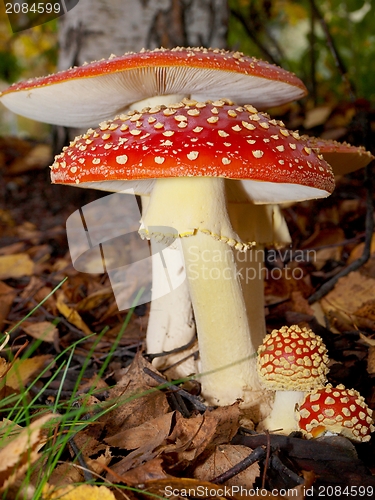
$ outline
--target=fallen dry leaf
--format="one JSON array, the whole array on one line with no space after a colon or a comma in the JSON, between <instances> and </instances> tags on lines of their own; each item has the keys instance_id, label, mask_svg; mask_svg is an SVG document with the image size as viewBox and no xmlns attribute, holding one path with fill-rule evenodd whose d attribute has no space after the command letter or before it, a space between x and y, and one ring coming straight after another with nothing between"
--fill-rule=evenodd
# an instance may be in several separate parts
<instances>
[{"instance_id":1,"label":"fallen dry leaf","mask_svg":"<svg viewBox=\"0 0 375 500\"><path fill-rule=\"evenodd\" d=\"M89 311L101 305L104 301L113 296L113 292L111 287L106 287L101 290L99 290L89 295L76 304L76 311Z\"/></svg>"},{"instance_id":2,"label":"fallen dry leaf","mask_svg":"<svg viewBox=\"0 0 375 500\"><path fill-rule=\"evenodd\" d=\"M140 466L142 463L150 461L162 453L163 449L162 445L170 433L172 418L176 412L171 412L157 418L150 422L146 422L141 426L127 430L112 437L105 440L111 445L128 450L133 449L134 451L130 453L111 468L113 472L122 477L129 470ZM109 476L109 480L112 480L112 476Z\"/></svg>"},{"instance_id":3,"label":"fallen dry leaf","mask_svg":"<svg viewBox=\"0 0 375 500\"><path fill-rule=\"evenodd\" d=\"M40 355L30 358L17 360L12 363L4 379L7 386L12 388L18 390L23 387L35 376L49 363L53 360L53 355Z\"/></svg>"},{"instance_id":4,"label":"fallen dry leaf","mask_svg":"<svg viewBox=\"0 0 375 500\"><path fill-rule=\"evenodd\" d=\"M22 324L22 328L26 333L34 338L39 339L45 342L52 343L56 342L58 335L58 330L55 325L50 322L46 321L34 323L29 323L25 322Z\"/></svg>"},{"instance_id":5,"label":"fallen dry leaf","mask_svg":"<svg viewBox=\"0 0 375 500\"><path fill-rule=\"evenodd\" d=\"M28 469L38 458L38 452L45 444L43 437L44 432L43 427L47 422L56 417L53 413L42 416L21 431L19 435L3 447L0 452L0 491L3 491Z\"/></svg>"},{"instance_id":6,"label":"fallen dry leaf","mask_svg":"<svg viewBox=\"0 0 375 500\"><path fill-rule=\"evenodd\" d=\"M375 347L371 346L368 351L367 370L367 372L371 375L375 374Z\"/></svg>"},{"instance_id":7,"label":"fallen dry leaf","mask_svg":"<svg viewBox=\"0 0 375 500\"><path fill-rule=\"evenodd\" d=\"M66 500L116 500L114 494L105 486L95 486L83 484L78 486L70 486L63 488L56 489L52 487L46 488L43 494L43 500L53 500L57 499Z\"/></svg>"},{"instance_id":8,"label":"fallen dry leaf","mask_svg":"<svg viewBox=\"0 0 375 500\"><path fill-rule=\"evenodd\" d=\"M321 300L322 307L330 322L340 330L351 330L353 326L360 327L365 326L375 328L375 279L364 276L359 272L352 272L347 276L340 278L334 289Z\"/></svg>"},{"instance_id":9,"label":"fallen dry leaf","mask_svg":"<svg viewBox=\"0 0 375 500\"><path fill-rule=\"evenodd\" d=\"M176 412L176 424L168 439L169 444L164 448L164 454L169 456L175 463L179 463L181 467L184 467L194 460L209 447L230 441L237 432L239 425L240 412L238 404L230 406L217 408L212 411L206 411L203 415L199 415L186 419Z\"/></svg>"},{"instance_id":10,"label":"fallen dry leaf","mask_svg":"<svg viewBox=\"0 0 375 500\"><path fill-rule=\"evenodd\" d=\"M246 458L252 451L250 448L240 445L223 444L216 447L212 454L208 456L206 460L197 466L193 472L193 476L197 479L206 480L211 480L224 473ZM260 469L258 463L254 463L246 469L224 483L222 483L228 486L241 486L250 490L254 487L255 480L260 474Z\"/></svg>"},{"instance_id":11,"label":"fallen dry leaf","mask_svg":"<svg viewBox=\"0 0 375 500\"><path fill-rule=\"evenodd\" d=\"M169 477L165 472L163 468L163 458L154 458L143 464L128 471L121 475L121 480L129 486L138 487L136 486L143 485L149 481L156 480L165 479Z\"/></svg>"},{"instance_id":12,"label":"fallen dry leaf","mask_svg":"<svg viewBox=\"0 0 375 500\"><path fill-rule=\"evenodd\" d=\"M22 253L16 254L0 256L0 279L2 280L12 278L19 278L25 276L31 276L34 271L34 264L27 253Z\"/></svg>"},{"instance_id":13,"label":"fallen dry leaf","mask_svg":"<svg viewBox=\"0 0 375 500\"><path fill-rule=\"evenodd\" d=\"M0 281L0 332L6 319L8 315L15 298L18 292L13 288L4 283L5 282Z\"/></svg>"},{"instance_id":14,"label":"fallen dry leaf","mask_svg":"<svg viewBox=\"0 0 375 500\"><path fill-rule=\"evenodd\" d=\"M158 383L143 371L145 367L154 371L156 370L152 365L145 360L141 354L137 354L133 361L116 385L109 392L109 396L108 400L115 402L119 402L119 406L104 416L99 420L107 426L108 437L112 436L127 429L134 428L168 412L169 406L166 395L162 392L157 390Z\"/></svg>"},{"instance_id":15,"label":"fallen dry leaf","mask_svg":"<svg viewBox=\"0 0 375 500\"><path fill-rule=\"evenodd\" d=\"M79 329L87 335L91 335L92 333L88 326L85 323L77 311L71 307L66 304L67 299L63 291L60 290L57 294L57 299L56 306L58 310L68 321Z\"/></svg>"}]
</instances>

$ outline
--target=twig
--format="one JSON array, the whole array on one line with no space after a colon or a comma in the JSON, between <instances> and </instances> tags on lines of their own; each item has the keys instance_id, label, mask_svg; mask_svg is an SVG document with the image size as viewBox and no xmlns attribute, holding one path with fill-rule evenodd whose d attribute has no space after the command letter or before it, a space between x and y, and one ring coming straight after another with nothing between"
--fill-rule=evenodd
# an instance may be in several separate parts
<instances>
[{"instance_id":1,"label":"twig","mask_svg":"<svg viewBox=\"0 0 375 500\"><path fill-rule=\"evenodd\" d=\"M283 474L290 478L293 481L298 484L303 484L304 482L304 478L303 478L294 472L286 466L285 466L277 455L273 454L271 458L270 463L271 468L278 472L279 474Z\"/></svg>"},{"instance_id":2,"label":"twig","mask_svg":"<svg viewBox=\"0 0 375 500\"><path fill-rule=\"evenodd\" d=\"M331 279L325 283L314 293L308 299L309 305L319 300L332 290L340 278L346 276L351 272L356 270L368 261L371 254L371 245L374 228L374 219L373 190L372 169L374 162L371 162L365 169L365 178L364 185L366 189L366 209L365 232L364 250L360 258L359 258L350 264Z\"/></svg>"},{"instance_id":3,"label":"twig","mask_svg":"<svg viewBox=\"0 0 375 500\"><path fill-rule=\"evenodd\" d=\"M207 408L197 397L192 395L183 389L175 385L151 370L146 367L142 370L151 377L160 384L161 384L167 389L173 392L177 392L184 398L194 405L195 408L199 411L206 411Z\"/></svg>"},{"instance_id":4,"label":"twig","mask_svg":"<svg viewBox=\"0 0 375 500\"><path fill-rule=\"evenodd\" d=\"M329 48L334 60L337 67L346 86L350 95L351 100L355 102L355 91L353 85L350 81L347 76L347 70L334 41L332 37L328 26L325 20L317 6L315 0L310 0L310 3L313 15L315 15L319 22L325 35L327 44Z\"/></svg>"},{"instance_id":5,"label":"twig","mask_svg":"<svg viewBox=\"0 0 375 500\"><path fill-rule=\"evenodd\" d=\"M254 31L244 16L239 12L233 9L230 10L231 15L237 19L241 23L250 39L251 39L263 54L266 59L271 63L279 65L281 63L277 62L271 53L262 43L254 33Z\"/></svg>"},{"instance_id":6,"label":"twig","mask_svg":"<svg viewBox=\"0 0 375 500\"><path fill-rule=\"evenodd\" d=\"M267 451L265 459L264 469L262 479L262 489L265 489L266 476L270 458L271 448L270 434L267 430L265 433L266 434L267 444L266 451Z\"/></svg>"},{"instance_id":7,"label":"twig","mask_svg":"<svg viewBox=\"0 0 375 500\"><path fill-rule=\"evenodd\" d=\"M261 445L255 449L244 459L231 468L227 471L213 479L209 482L216 484L221 484L232 478L241 472L245 470L254 463L260 460L263 460L266 456L266 450Z\"/></svg>"}]
</instances>

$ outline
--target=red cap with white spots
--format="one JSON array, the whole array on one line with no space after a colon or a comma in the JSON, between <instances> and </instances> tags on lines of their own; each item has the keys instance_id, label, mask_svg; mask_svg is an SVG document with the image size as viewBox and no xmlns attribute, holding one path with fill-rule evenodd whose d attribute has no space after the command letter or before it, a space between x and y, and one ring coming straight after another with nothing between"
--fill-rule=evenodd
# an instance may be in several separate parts
<instances>
[{"instance_id":1,"label":"red cap with white spots","mask_svg":"<svg viewBox=\"0 0 375 500\"><path fill-rule=\"evenodd\" d=\"M176 96L171 102L175 102L183 97L193 97L198 100L229 98L240 104L250 102L261 110L302 98L307 92L303 83L293 74L281 68L238 52L232 52L216 49L194 48L177 48L173 49L160 49L129 53L119 57L113 55L107 60L100 60L51 75L33 79L12 85L1 94L1 102L11 110L24 116L49 123L75 127L87 127L95 125L104 119L112 118L136 102L158 96L165 96L159 102L166 103L167 96Z\"/></svg>"},{"instance_id":2,"label":"red cap with white spots","mask_svg":"<svg viewBox=\"0 0 375 500\"><path fill-rule=\"evenodd\" d=\"M328 358L326 348L321 338L308 328L301 328L294 325L290 327L283 327L267 335L258 350L258 370L259 376L265 386L270 390L283 391L308 391L323 385L326 381Z\"/></svg>"},{"instance_id":3,"label":"red cap with white spots","mask_svg":"<svg viewBox=\"0 0 375 500\"><path fill-rule=\"evenodd\" d=\"M114 120L102 122L96 130L91 129L84 135L77 138L57 156L52 166L51 178L54 183L76 184L82 187L93 187L110 191L119 191L126 188L123 181L192 176L221 177L237 180L241 179L247 192L255 203L277 203L290 200L297 201L328 196L334 188L334 179L331 167L304 142L297 133L288 131L282 122L270 119L267 115L260 113L252 106L247 105L240 107L221 101L203 103L186 100L169 107L161 106L121 115ZM142 195L151 186L149 180L144 190L141 183L137 181L135 191Z\"/></svg>"},{"instance_id":4,"label":"red cap with white spots","mask_svg":"<svg viewBox=\"0 0 375 500\"><path fill-rule=\"evenodd\" d=\"M335 387L329 384L326 387L318 389L307 395L299 408L297 415L300 429L307 438L315 438L327 432L336 434L340 434L352 440L360 442L365 442L370 440L370 435L375 429L373 425L372 410L368 408L363 397L355 390L351 389L347 389L342 385Z\"/></svg>"}]
</instances>

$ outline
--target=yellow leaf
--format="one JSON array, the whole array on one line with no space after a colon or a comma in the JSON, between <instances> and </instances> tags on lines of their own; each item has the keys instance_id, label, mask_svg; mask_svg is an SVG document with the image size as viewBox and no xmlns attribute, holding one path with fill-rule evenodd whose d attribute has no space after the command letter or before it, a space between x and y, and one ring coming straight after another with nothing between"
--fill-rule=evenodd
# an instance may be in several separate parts
<instances>
[{"instance_id":1,"label":"yellow leaf","mask_svg":"<svg viewBox=\"0 0 375 500\"><path fill-rule=\"evenodd\" d=\"M17 254L0 256L0 279L18 278L24 276L29 276L33 274L34 267L34 263L26 253L21 253Z\"/></svg>"},{"instance_id":2,"label":"yellow leaf","mask_svg":"<svg viewBox=\"0 0 375 500\"><path fill-rule=\"evenodd\" d=\"M43 496L43 500L52 500L56 499L67 500L116 500L114 495L107 487L103 486L95 486L83 484L76 487L70 486L63 488L56 489L52 487L47 488Z\"/></svg>"},{"instance_id":3,"label":"yellow leaf","mask_svg":"<svg viewBox=\"0 0 375 500\"><path fill-rule=\"evenodd\" d=\"M26 384L38 373L53 359L53 355L41 355L30 358L22 360L16 360L12 365L7 374L5 379L8 386L16 390L21 388Z\"/></svg>"},{"instance_id":4,"label":"yellow leaf","mask_svg":"<svg viewBox=\"0 0 375 500\"><path fill-rule=\"evenodd\" d=\"M92 334L89 328L84 322L78 312L66 304L66 298L65 293L61 291L57 296L56 306L59 311L68 321L88 335Z\"/></svg>"},{"instance_id":5,"label":"yellow leaf","mask_svg":"<svg viewBox=\"0 0 375 500\"><path fill-rule=\"evenodd\" d=\"M9 443L4 446L0 452L0 491L3 491L11 485L20 476L38 459L40 449L44 446L45 442L43 438L43 427L45 423L57 415L49 414L41 417L20 432L20 434L14 439L9 436Z\"/></svg>"}]
</instances>

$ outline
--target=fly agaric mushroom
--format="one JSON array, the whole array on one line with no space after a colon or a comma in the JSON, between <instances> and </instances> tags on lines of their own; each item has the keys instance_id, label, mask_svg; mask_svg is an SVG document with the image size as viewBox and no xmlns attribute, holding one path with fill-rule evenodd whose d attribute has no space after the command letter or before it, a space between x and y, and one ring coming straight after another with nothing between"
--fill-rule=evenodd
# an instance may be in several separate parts
<instances>
[{"instance_id":1,"label":"fly agaric mushroom","mask_svg":"<svg viewBox=\"0 0 375 500\"><path fill-rule=\"evenodd\" d=\"M328 358L326 348L321 338L314 333L311 329L303 328L294 325L290 327L283 327L267 335L258 350L258 373L261 381L266 388L275 392L275 397L270 415L259 424L261 428L270 430L281 429L282 434L287 434L298 429L295 417L295 407L304 397L307 392L324 385L326 380Z\"/></svg>"},{"instance_id":2,"label":"fly agaric mushroom","mask_svg":"<svg viewBox=\"0 0 375 500\"><path fill-rule=\"evenodd\" d=\"M228 213L224 179L231 179L234 183L241 178L243 187L254 203L273 204L291 200L295 201L328 196L334 188L333 174L328 164L282 124L257 111L253 106L240 107L227 104L223 101L201 103L194 101L186 101L169 107L161 106L146 109L139 113L132 112L101 124L99 129L91 130L77 139L57 157L52 167L52 182L115 191L124 189L125 182L139 194L151 193L150 201L142 218L140 233L147 238L159 238L181 237L189 285L197 326L201 363L203 394L209 402L221 405L230 404L239 398L246 400L255 396L249 392L259 390L253 346L233 252L251 247L253 242L242 241L233 229ZM151 229L163 226L176 229L175 234L162 234Z\"/></svg>"},{"instance_id":3,"label":"fly agaric mushroom","mask_svg":"<svg viewBox=\"0 0 375 500\"><path fill-rule=\"evenodd\" d=\"M301 80L291 73L270 63L247 56L239 52L231 52L219 49L193 48L184 48L178 47L173 49L144 50L138 53L128 53L118 57L113 55L107 60L97 61L44 77L36 78L12 85L1 94L2 103L13 111L27 117L48 123L74 127L85 127L94 126L102 120L109 119L129 108L140 109L146 106L175 103L185 97L199 100L229 98L239 104L251 103L261 110L302 98L308 92Z\"/></svg>"},{"instance_id":4,"label":"fly agaric mushroom","mask_svg":"<svg viewBox=\"0 0 375 500\"><path fill-rule=\"evenodd\" d=\"M315 438L325 434L340 434L351 440L358 442L366 442L370 440L370 435L375 429L373 425L372 410L368 408L363 397L355 389L346 389L342 384L335 387L328 383L327 386L322 388L317 389L307 395L299 406L297 416L299 428L307 438Z\"/></svg>"},{"instance_id":5,"label":"fly agaric mushroom","mask_svg":"<svg viewBox=\"0 0 375 500\"><path fill-rule=\"evenodd\" d=\"M129 53L119 57L112 56L107 60L98 61L52 75L29 80L12 86L1 94L1 102L12 110L25 116L50 123L74 127L96 126L100 121L128 109L140 109L145 106L174 103L184 97L204 100L220 98L225 96L239 103L250 103L261 110L302 98L308 92L302 82L293 74L279 67L240 53L216 49L179 48L171 49L144 50L139 53ZM189 295L185 282L170 294L163 296L158 287L159 280L153 276L153 295L147 332L147 351L152 354L172 350L189 342L194 333ZM265 209L263 215L264 226L272 227L272 215L281 223L275 229L275 236L280 244L290 241L285 221L278 214L278 206L271 210ZM169 248L163 252L169 272L181 273L181 259L177 251ZM265 333L263 311L255 327L260 342ZM255 209L246 202L248 216L252 217L255 211L259 214L263 209ZM261 280L254 282L249 293L253 294L257 283L259 294L263 286ZM273 243L272 231L264 232L266 243ZM238 211L239 205L235 202L232 213ZM146 198L142 197L143 207L148 203ZM154 242L151 241L152 254L156 253L153 248Z\"/></svg>"}]
</instances>

